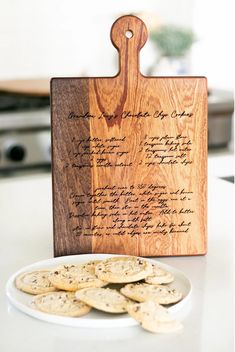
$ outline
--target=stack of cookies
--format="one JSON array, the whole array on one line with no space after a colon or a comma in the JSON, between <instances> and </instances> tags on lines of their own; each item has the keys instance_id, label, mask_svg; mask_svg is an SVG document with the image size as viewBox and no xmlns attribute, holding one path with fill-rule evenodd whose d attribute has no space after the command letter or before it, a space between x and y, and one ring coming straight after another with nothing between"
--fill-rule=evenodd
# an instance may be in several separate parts
<instances>
[{"instance_id":1,"label":"stack of cookies","mask_svg":"<svg viewBox=\"0 0 235 352\"><path fill-rule=\"evenodd\" d=\"M19 275L16 279L16 287L22 291L28 293L36 295L30 304L33 308L49 314L77 317L87 314L93 308L97 310L115 314L122 313L127 313L141 324L143 328L154 333L171 332L181 330L182 324L172 318L169 314L165 306L176 303L182 299L182 294L179 290L171 288L167 285L175 280L173 275L160 267L142 258L131 256L122 257L116 256L103 260L91 261L80 264L76 264L62 265L52 270L40 270ZM114 286L119 283L119 290Z\"/></svg>"}]
</instances>

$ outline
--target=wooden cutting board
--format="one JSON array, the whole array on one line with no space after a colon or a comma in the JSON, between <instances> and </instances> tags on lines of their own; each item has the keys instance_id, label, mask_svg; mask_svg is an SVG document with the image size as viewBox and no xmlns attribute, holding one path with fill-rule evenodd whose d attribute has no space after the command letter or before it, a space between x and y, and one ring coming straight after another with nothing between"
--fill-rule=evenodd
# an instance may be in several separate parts
<instances>
[{"instance_id":1,"label":"wooden cutting board","mask_svg":"<svg viewBox=\"0 0 235 352\"><path fill-rule=\"evenodd\" d=\"M147 40L147 31L144 23L136 16L123 16L114 23L111 30L111 39L119 54L120 71L115 77L67 78L53 78L51 82L52 112L53 201L54 221L54 256L83 253L114 253L150 256L191 255L205 254L207 249L207 82L205 77L146 77L139 72L139 52Z\"/></svg>"}]
</instances>

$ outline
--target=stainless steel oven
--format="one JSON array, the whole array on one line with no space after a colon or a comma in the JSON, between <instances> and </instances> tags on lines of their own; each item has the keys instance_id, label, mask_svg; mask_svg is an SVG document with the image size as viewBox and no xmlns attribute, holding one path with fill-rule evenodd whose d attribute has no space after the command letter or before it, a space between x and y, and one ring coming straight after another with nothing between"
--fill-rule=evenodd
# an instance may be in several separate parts
<instances>
[{"instance_id":1,"label":"stainless steel oven","mask_svg":"<svg viewBox=\"0 0 235 352\"><path fill-rule=\"evenodd\" d=\"M27 170L45 167L50 167L51 161L50 111L49 106L49 95L45 96L15 93L2 91L0 94L0 172L6 172L18 170Z\"/></svg>"}]
</instances>

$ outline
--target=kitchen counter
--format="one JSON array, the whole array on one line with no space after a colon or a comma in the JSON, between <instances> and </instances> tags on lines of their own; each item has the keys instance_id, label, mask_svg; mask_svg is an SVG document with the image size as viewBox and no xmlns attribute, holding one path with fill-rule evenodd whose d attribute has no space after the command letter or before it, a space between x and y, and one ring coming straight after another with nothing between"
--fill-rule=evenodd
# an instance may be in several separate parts
<instances>
[{"instance_id":1,"label":"kitchen counter","mask_svg":"<svg viewBox=\"0 0 235 352\"><path fill-rule=\"evenodd\" d=\"M37 261L53 257L52 242L51 178L49 173L44 174L0 180L0 233L1 239L0 268L1 272L0 277L0 323L1 329L0 352L35 352L94 351L111 352L120 351L139 351L210 352L233 351L233 319L232 314L233 286L232 282L233 260L233 242L234 230L232 222L234 215L233 201L232 197L233 187L231 183L211 177L209 179L209 247L207 256L158 258L162 262L173 266L184 272L187 277L191 280L193 288L191 299L176 316L183 320L184 330L178 333L163 335L151 334L138 327L115 329L85 329L61 326L40 321L22 313L9 304L5 294L5 285L10 275L22 267Z\"/></svg>"}]
</instances>

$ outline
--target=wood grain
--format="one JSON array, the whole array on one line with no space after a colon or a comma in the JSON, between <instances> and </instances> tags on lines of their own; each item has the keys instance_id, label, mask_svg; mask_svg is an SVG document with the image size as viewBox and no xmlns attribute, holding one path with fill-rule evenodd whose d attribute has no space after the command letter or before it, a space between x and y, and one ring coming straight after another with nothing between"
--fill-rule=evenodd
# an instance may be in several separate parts
<instances>
[{"instance_id":1,"label":"wood grain","mask_svg":"<svg viewBox=\"0 0 235 352\"><path fill-rule=\"evenodd\" d=\"M205 77L144 77L139 70L139 52L147 40L147 31L143 22L135 16L123 16L114 23L111 32L111 40L119 52L120 71L116 77L96 78L56 78L52 80L51 90L52 98L53 181L54 239L56 256L60 255L80 253L116 253L148 256L189 255L205 254L207 249L207 83ZM74 206L71 194L80 195L85 202ZM132 37L126 38L126 31L131 31ZM71 213L80 216L68 218Z\"/></svg>"},{"instance_id":2,"label":"wood grain","mask_svg":"<svg viewBox=\"0 0 235 352\"><path fill-rule=\"evenodd\" d=\"M51 102L53 114L52 152L53 164L53 194L54 236L54 252L56 256L81 253L85 252L88 253L92 251L91 238L87 237L78 237L71 232L71 229L77 226L84 228L89 227L91 222L91 206L86 205L86 209L84 209L89 216L73 219L69 222L65 220L68 216L69 200L72 194L76 194L79 192L87 193L91 191L91 170L88 169L84 172L77 173L66 167L69 160L68 156L71 150L70 141L74 138L90 138L90 126L88 120L83 120L78 124L75 125L60 117L70 109L82 114L87 110L89 105L88 86L87 80L67 79L61 79L54 79L51 81L52 97Z\"/></svg>"}]
</instances>

